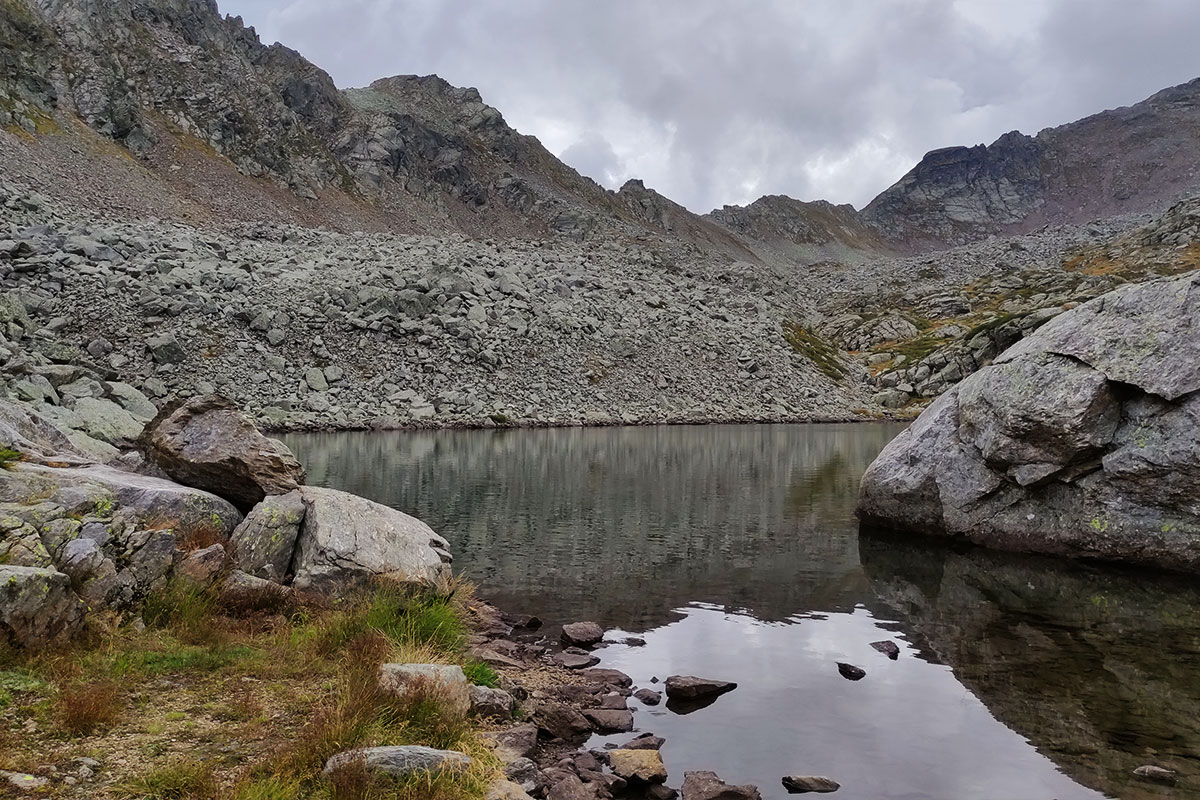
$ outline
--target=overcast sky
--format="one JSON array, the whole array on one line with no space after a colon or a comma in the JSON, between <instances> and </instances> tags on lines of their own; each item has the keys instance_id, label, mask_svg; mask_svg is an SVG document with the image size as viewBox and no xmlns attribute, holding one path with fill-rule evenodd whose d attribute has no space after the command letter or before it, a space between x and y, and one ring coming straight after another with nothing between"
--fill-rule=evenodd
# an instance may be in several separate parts
<instances>
[{"instance_id":1,"label":"overcast sky","mask_svg":"<svg viewBox=\"0 0 1200 800\"><path fill-rule=\"evenodd\" d=\"M1191 0L219 0L222 12L241 15L267 42L282 41L328 71L340 87L363 86L384 75L436 73L459 86L474 86L516 129L533 136L579 171L614 189L633 176L699 213L774 193L862 206L906 172L927 150L957 144L989 143L1012 128L1030 133L1105 109L1130 104L1166 87L1200 76L1200 2Z\"/></svg>"}]
</instances>

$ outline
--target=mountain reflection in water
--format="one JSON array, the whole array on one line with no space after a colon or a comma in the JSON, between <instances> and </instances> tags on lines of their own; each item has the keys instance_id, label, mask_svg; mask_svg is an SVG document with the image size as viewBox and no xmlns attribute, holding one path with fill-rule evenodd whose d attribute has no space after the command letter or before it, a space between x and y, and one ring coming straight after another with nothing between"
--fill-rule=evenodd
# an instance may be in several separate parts
<instances>
[{"instance_id":1,"label":"mountain reflection in water","mask_svg":"<svg viewBox=\"0 0 1200 800\"><path fill-rule=\"evenodd\" d=\"M872 425L731 426L293 435L285 438L309 469L311 482L356 492L424 519L452 543L456 570L474 580L483 596L514 612L535 613L552 624L586 618L646 639L645 647L614 645L599 651L603 664L627 671L640 686L678 671L738 681L739 689L684 717L661 707L637 710L638 728L668 737L663 753L676 786L687 769L715 769L727 782L758 784L765 798L787 797L778 780L791 772L827 774L842 782L839 798L1099 798L1198 798L1199 600L1194 589L1164 576L1128 575L1075 564L948 549L933 541L860 535L853 511L861 472L902 426ZM1129 773L1144 762L1178 768L1182 785L1170 789L1137 782ZM884 637L899 643L903 653L894 663L869 646ZM865 667L867 678L851 683L837 674L837 660Z\"/></svg>"}]
</instances>

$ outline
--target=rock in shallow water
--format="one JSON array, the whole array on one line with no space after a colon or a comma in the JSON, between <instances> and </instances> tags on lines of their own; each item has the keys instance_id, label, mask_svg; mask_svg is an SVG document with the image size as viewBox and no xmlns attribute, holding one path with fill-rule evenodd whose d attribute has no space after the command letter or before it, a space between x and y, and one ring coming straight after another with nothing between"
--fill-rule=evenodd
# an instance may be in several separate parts
<instances>
[{"instance_id":1,"label":"rock in shallow water","mask_svg":"<svg viewBox=\"0 0 1200 800\"><path fill-rule=\"evenodd\" d=\"M603 628L596 622L577 622L564 625L561 634L561 640L565 646L588 647L599 643L603 638Z\"/></svg>"},{"instance_id":2,"label":"rock in shallow water","mask_svg":"<svg viewBox=\"0 0 1200 800\"><path fill-rule=\"evenodd\" d=\"M729 785L722 781L716 773L709 771L694 771L685 773L684 781L681 790L682 800L761 800L761 794L754 785Z\"/></svg>"},{"instance_id":3,"label":"rock in shallow water","mask_svg":"<svg viewBox=\"0 0 1200 800\"><path fill-rule=\"evenodd\" d=\"M842 662L838 662L837 667L840 674L845 678L852 681L856 681L860 680L866 676L866 671L860 667Z\"/></svg>"},{"instance_id":4,"label":"rock in shallow water","mask_svg":"<svg viewBox=\"0 0 1200 800\"><path fill-rule=\"evenodd\" d=\"M733 682L690 676L683 676L678 675L668 677L664 684L667 696L672 699L689 700L717 696L732 691L737 688L737 683Z\"/></svg>"},{"instance_id":5,"label":"rock in shallow water","mask_svg":"<svg viewBox=\"0 0 1200 800\"><path fill-rule=\"evenodd\" d=\"M782 783L789 793L828 793L835 792L840 788L840 784L826 777L793 775L784 777Z\"/></svg>"}]
</instances>

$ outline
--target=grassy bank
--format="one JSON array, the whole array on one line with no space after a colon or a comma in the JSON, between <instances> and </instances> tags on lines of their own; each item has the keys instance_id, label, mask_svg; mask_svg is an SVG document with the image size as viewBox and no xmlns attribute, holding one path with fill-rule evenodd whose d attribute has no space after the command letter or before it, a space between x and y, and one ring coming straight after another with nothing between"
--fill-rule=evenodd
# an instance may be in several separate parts
<instances>
[{"instance_id":1,"label":"grassy bank","mask_svg":"<svg viewBox=\"0 0 1200 800\"><path fill-rule=\"evenodd\" d=\"M314 603L224 608L211 593L174 585L148 599L141 617L123 624L114 616L91 614L88 633L70 650L38 653L0 652L0 768L50 778L44 796L161 800L291 800L295 798L464 800L481 796L499 769L474 723L451 714L435 692L399 699L379 689L378 668L384 662L461 664L473 682L488 685L498 680L492 669L465 656L473 600L466 586L416 594L395 586L380 585L330 607ZM356 746L419 744L465 752L474 759L466 774L387 781L350 770L331 782L320 777L328 757Z\"/></svg>"}]
</instances>

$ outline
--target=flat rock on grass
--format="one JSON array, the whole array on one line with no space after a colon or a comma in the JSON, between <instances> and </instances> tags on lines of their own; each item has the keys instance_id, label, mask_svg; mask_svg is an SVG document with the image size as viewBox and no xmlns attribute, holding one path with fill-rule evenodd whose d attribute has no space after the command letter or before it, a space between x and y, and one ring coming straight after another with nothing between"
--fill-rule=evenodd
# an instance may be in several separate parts
<instances>
[{"instance_id":1,"label":"flat rock on grass","mask_svg":"<svg viewBox=\"0 0 1200 800\"><path fill-rule=\"evenodd\" d=\"M323 774L327 776L357 763L363 763L368 770L399 777L419 772L435 773L464 771L471 766L471 759L466 755L457 751L439 750L422 746L385 746L354 749L334 755L327 761Z\"/></svg>"}]
</instances>

